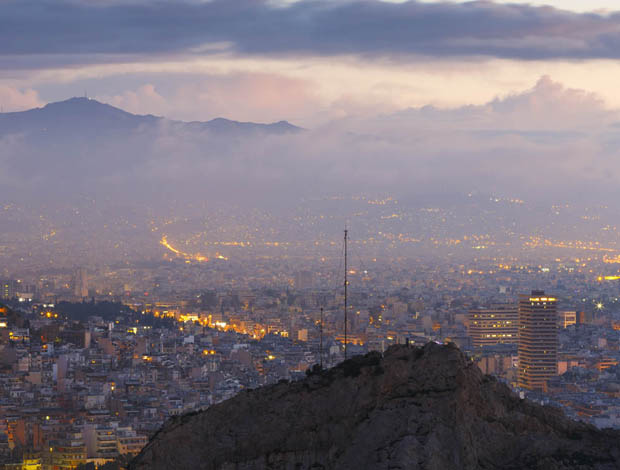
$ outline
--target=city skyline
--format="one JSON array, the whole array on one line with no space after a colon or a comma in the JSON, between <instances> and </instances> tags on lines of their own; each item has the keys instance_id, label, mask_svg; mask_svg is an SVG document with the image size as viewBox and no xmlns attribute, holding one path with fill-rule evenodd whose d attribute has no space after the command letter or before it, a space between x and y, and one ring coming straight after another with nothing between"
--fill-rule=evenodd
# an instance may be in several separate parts
<instances>
[{"instance_id":1,"label":"city skyline","mask_svg":"<svg viewBox=\"0 0 620 470\"><path fill-rule=\"evenodd\" d=\"M130 470L138 468L456 468L573 468L601 470L620 465L620 94L620 6L610 0L454 0L0 0L0 470Z\"/></svg>"}]
</instances>

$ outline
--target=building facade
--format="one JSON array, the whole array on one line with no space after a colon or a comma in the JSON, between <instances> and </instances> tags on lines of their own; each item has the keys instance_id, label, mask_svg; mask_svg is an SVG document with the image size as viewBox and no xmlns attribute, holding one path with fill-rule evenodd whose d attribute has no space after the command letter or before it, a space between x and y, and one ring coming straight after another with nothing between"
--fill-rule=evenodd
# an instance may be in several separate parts
<instances>
[{"instance_id":1,"label":"building facade","mask_svg":"<svg viewBox=\"0 0 620 470\"><path fill-rule=\"evenodd\" d=\"M519 338L518 355L519 359L518 386L530 390L546 391L548 379L556 375L557 371L558 335L557 326L557 299L552 296L545 295L544 291L534 291L529 295L520 295L518 308L519 316Z\"/></svg>"},{"instance_id":2,"label":"building facade","mask_svg":"<svg viewBox=\"0 0 620 470\"><path fill-rule=\"evenodd\" d=\"M472 345L476 348L488 345L510 343L517 344L518 340L518 324L519 316L518 309L516 304L494 304L487 308L475 309L470 310L468 314L468 333L472 340Z\"/></svg>"},{"instance_id":3,"label":"building facade","mask_svg":"<svg viewBox=\"0 0 620 470\"><path fill-rule=\"evenodd\" d=\"M563 329L568 327L572 325L577 325L577 311L560 311L558 314L558 327Z\"/></svg>"},{"instance_id":4,"label":"building facade","mask_svg":"<svg viewBox=\"0 0 620 470\"><path fill-rule=\"evenodd\" d=\"M17 280L4 279L6 280L0 280L0 299L7 300L16 297L19 288L19 284Z\"/></svg>"}]
</instances>

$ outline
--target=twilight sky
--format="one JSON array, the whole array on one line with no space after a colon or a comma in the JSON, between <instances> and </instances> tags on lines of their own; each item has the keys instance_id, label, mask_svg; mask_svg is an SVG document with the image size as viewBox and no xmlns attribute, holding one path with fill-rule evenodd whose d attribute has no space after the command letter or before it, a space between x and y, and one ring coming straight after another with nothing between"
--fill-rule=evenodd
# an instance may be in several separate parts
<instances>
[{"instance_id":1,"label":"twilight sky","mask_svg":"<svg viewBox=\"0 0 620 470\"><path fill-rule=\"evenodd\" d=\"M269 121L284 119L312 129L342 119L370 117L428 105L444 108L479 105L528 91L544 76L565 87L594 93L606 108L620 108L617 84L620 77L620 13L612 0L553 0L524 3L480 1L475 2L302 0L298 1L232 0L5 0L0 3L0 103L5 111L20 110L84 93L136 113L150 113L186 120L205 120L218 116L240 120Z\"/></svg>"},{"instance_id":2,"label":"twilight sky","mask_svg":"<svg viewBox=\"0 0 620 470\"><path fill-rule=\"evenodd\" d=\"M104 141L85 150L40 145L18 134L0 138L0 187L34 190L52 173L70 189L80 180L85 193L108 190L111 182L117 185L174 188L174 192L200 189L200 194L187 195L187 199L246 197L254 202L263 196L285 201L338 189L389 192L407 196L430 193L479 191L548 201L618 199L620 184L620 92L620 13L611 1L542 0L530 3L345 0L0 0L0 104L4 111L21 110L85 94L137 114L154 114L187 121L223 117L244 121L267 122L286 120L310 130L299 135L235 140L210 136L187 136L163 125L155 139L137 135L126 141ZM112 166L108 175L91 169L80 173L75 163L106 162L113 156L121 156L134 167Z\"/></svg>"}]
</instances>

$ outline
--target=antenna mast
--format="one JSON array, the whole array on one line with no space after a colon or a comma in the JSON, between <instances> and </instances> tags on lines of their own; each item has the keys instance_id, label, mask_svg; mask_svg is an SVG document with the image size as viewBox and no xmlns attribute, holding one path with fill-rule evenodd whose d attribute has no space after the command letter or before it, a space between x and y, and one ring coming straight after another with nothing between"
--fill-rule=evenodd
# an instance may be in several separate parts
<instances>
[{"instance_id":1,"label":"antenna mast","mask_svg":"<svg viewBox=\"0 0 620 470\"><path fill-rule=\"evenodd\" d=\"M344 359L347 360L347 299L348 277L347 250L348 231L345 227L344 234L344 265L345 269L344 278Z\"/></svg>"},{"instance_id":2,"label":"antenna mast","mask_svg":"<svg viewBox=\"0 0 620 470\"><path fill-rule=\"evenodd\" d=\"M320 312L320 346L319 350L320 356L320 366L321 370L323 367L323 307L321 307Z\"/></svg>"}]
</instances>

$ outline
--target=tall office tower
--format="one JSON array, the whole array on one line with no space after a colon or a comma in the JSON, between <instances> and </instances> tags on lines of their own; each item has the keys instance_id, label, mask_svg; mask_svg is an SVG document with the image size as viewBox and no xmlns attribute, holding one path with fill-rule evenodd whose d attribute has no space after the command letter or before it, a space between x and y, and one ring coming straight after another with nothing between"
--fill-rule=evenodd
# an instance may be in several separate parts
<instances>
[{"instance_id":1,"label":"tall office tower","mask_svg":"<svg viewBox=\"0 0 620 470\"><path fill-rule=\"evenodd\" d=\"M518 321L519 317L517 304L492 304L487 308L473 309L468 312L468 331L474 347L481 347L486 345L490 345L508 343L518 344Z\"/></svg>"},{"instance_id":2,"label":"tall office tower","mask_svg":"<svg viewBox=\"0 0 620 470\"><path fill-rule=\"evenodd\" d=\"M86 270L82 268L78 268L76 271L73 284L74 296L80 298L84 298L88 297L88 283Z\"/></svg>"},{"instance_id":3,"label":"tall office tower","mask_svg":"<svg viewBox=\"0 0 620 470\"><path fill-rule=\"evenodd\" d=\"M518 358L519 362L518 379L518 385L524 389L545 391L547 386L547 380L557 374L557 356L558 344L557 321L557 301L555 297L545 295L544 291L533 290L530 295L521 295L519 301L519 335Z\"/></svg>"},{"instance_id":4,"label":"tall office tower","mask_svg":"<svg viewBox=\"0 0 620 470\"><path fill-rule=\"evenodd\" d=\"M19 282L16 280L0 280L0 299L4 299L6 300L11 299L16 296L19 286Z\"/></svg>"}]
</instances>

